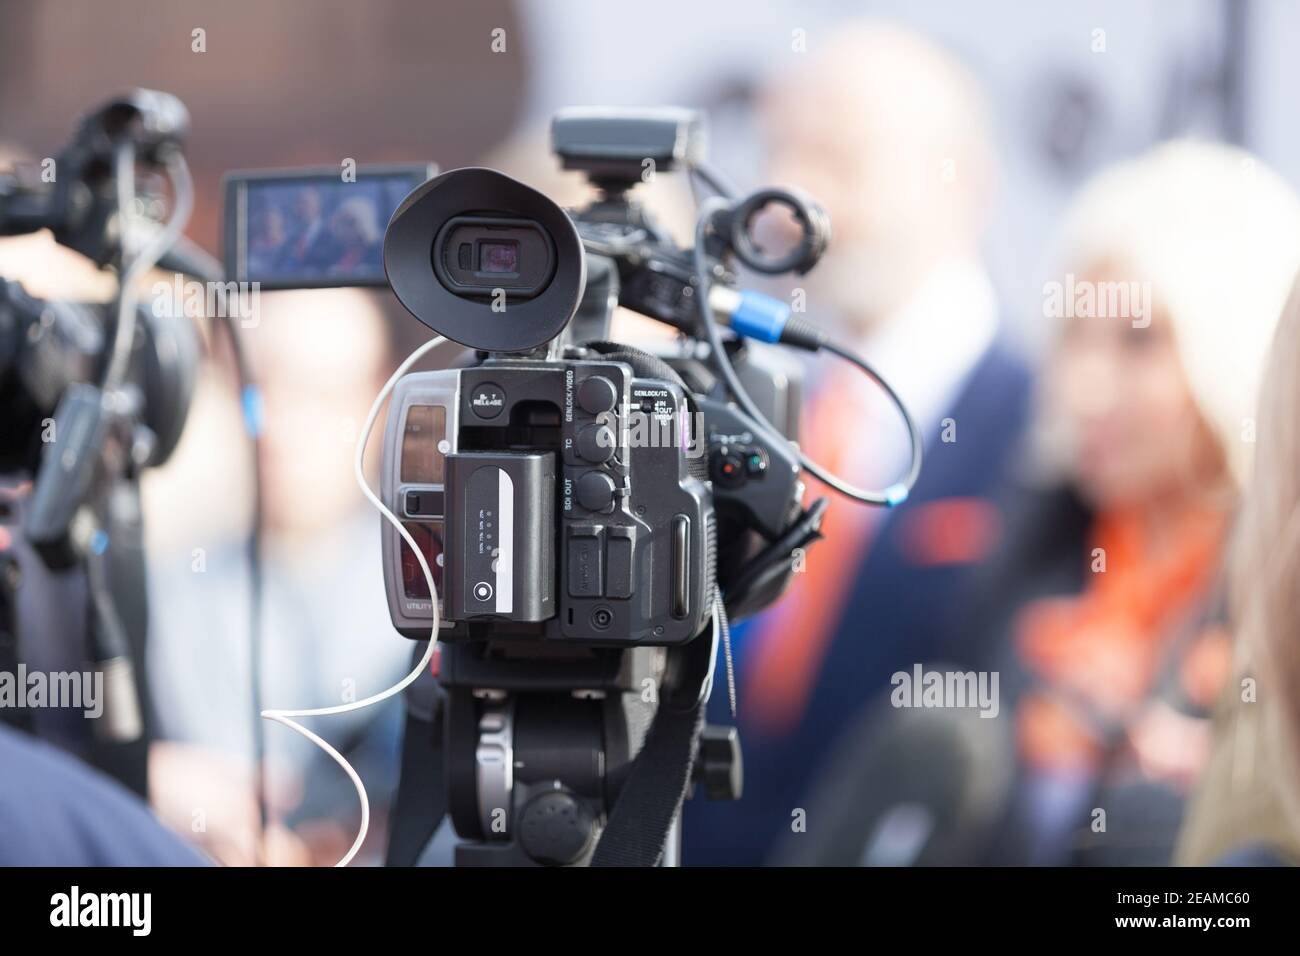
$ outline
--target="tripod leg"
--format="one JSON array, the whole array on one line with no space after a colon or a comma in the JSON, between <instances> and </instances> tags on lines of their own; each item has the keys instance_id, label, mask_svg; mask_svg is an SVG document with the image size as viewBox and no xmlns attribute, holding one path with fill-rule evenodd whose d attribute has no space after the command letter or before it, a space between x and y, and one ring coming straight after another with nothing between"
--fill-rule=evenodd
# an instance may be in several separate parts
<instances>
[{"instance_id":1,"label":"tripod leg","mask_svg":"<svg viewBox=\"0 0 1300 956\"><path fill-rule=\"evenodd\" d=\"M414 866L447 813L447 798L443 745L444 693L432 673L425 673L407 689L405 694L406 710L402 745L400 775L390 827L385 866ZM415 651L416 657L422 656L425 647L421 643Z\"/></svg>"}]
</instances>

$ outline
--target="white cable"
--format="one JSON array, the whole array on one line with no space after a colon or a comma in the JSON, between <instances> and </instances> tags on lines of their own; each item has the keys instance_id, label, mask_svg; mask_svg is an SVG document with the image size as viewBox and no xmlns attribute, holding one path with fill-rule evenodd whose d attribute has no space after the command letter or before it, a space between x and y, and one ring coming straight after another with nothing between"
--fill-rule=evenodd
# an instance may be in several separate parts
<instances>
[{"instance_id":1,"label":"white cable","mask_svg":"<svg viewBox=\"0 0 1300 956\"><path fill-rule=\"evenodd\" d=\"M701 687L697 704L706 704L711 697L716 667L716 661L719 644L721 625L720 614L721 598L719 593L715 589L715 599L712 606L711 647L709 658L710 662L705 679Z\"/></svg>"},{"instance_id":2,"label":"white cable","mask_svg":"<svg viewBox=\"0 0 1300 956\"><path fill-rule=\"evenodd\" d=\"M431 598L432 622L428 647L422 659L406 677L386 690L358 701L335 706L295 710L266 709L261 712L261 717L287 726L319 747L344 769L356 789L361 807L361 821L359 831L351 847L335 866L343 867L350 863L359 850L369 829L369 803L364 785L356 771L336 749L316 734L291 718L335 715L358 710L383 701L401 692L422 675L432 659L441 622L438 597L432 573L424 554L409 532L400 521L382 502L365 481L363 464L366 445L380 411L398 381L417 361L447 340L440 336L423 344L402 362L377 395L358 439L354 463L355 478L366 498L398 532L414 554L425 576Z\"/></svg>"}]
</instances>

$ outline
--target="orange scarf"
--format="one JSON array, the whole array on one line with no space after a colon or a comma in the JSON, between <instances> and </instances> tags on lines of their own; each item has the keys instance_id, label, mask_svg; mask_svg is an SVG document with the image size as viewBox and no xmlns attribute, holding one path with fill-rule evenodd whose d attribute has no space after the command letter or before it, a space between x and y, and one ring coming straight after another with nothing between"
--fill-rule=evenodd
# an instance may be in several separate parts
<instances>
[{"instance_id":1,"label":"orange scarf","mask_svg":"<svg viewBox=\"0 0 1300 956\"><path fill-rule=\"evenodd\" d=\"M1194 608L1211 584L1218 564L1227 521L1222 511L1190 508L1173 522L1172 540L1159 556L1153 555L1139 518L1134 514L1118 513L1102 516L1096 523L1090 550L1091 575L1082 593L1070 598L1047 598L1032 603L1020 613L1015 635L1018 654L1027 669L1064 693L1059 696L1031 690L1022 701L1017 712L1017 735L1022 756L1039 769L1091 769L1101 755L1101 746L1084 712L1088 709L1107 719L1126 721L1151 692L1163 653L1179 618Z\"/></svg>"}]
</instances>

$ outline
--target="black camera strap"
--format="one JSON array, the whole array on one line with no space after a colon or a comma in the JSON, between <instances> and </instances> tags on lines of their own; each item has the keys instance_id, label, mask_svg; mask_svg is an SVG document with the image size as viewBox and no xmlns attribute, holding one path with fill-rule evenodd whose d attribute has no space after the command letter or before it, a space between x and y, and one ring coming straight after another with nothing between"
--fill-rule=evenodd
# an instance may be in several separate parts
<instances>
[{"instance_id":1,"label":"black camera strap","mask_svg":"<svg viewBox=\"0 0 1300 956\"><path fill-rule=\"evenodd\" d=\"M385 866L415 866L446 815L448 803L445 760L443 748L444 696L434 675L426 670L405 692L405 713L399 781L392 812ZM414 661L422 657L426 644L420 642L412 653Z\"/></svg>"},{"instance_id":2,"label":"black camera strap","mask_svg":"<svg viewBox=\"0 0 1300 956\"><path fill-rule=\"evenodd\" d=\"M665 693L643 745L635 759L612 809L591 861L591 866L656 866L661 862L672 825L679 812L688 787L697 746L705 721L705 684L709 677L714 647L711 637L702 635L680 649L680 668L671 689Z\"/></svg>"}]
</instances>

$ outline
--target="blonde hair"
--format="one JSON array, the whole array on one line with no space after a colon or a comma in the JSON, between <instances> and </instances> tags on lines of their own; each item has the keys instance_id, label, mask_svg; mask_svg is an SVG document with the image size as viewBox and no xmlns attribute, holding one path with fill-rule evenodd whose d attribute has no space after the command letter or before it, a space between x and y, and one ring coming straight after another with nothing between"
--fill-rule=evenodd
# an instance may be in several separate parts
<instances>
[{"instance_id":1,"label":"blonde hair","mask_svg":"<svg viewBox=\"0 0 1300 956\"><path fill-rule=\"evenodd\" d=\"M1300 261L1300 200L1282 178L1246 151L1220 144L1183 140L1169 142L1102 172L1085 186L1067 214L1059 243L1059 260L1077 268L1115 262L1135 281L1149 284L1152 300L1161 304L1170 318L1183 369L1197 407L1221 447L1238 488L1246 481L1251 464L1254 405L1269 338Z\"/></svg>"},{"instance_id":2,"label":"blonde hair","mask_svg":"<svg viewBox=\"0 0 1300 956\"><path fill-rule=\"evenodd\" d=\"M1271 354L1260 395L1255 471L1248 493L1244 497L1232 561L1232 608L1242 673L1258 677L1260 701L1282 716L1280 771L1290 775L1279 789L1289 798L1287 809L1296 829L1300 833L1300 575L1300 385L1296 369L1300 359L1300 280L1297 276L1272 341Z\"/></svg>"}]
</instances>

